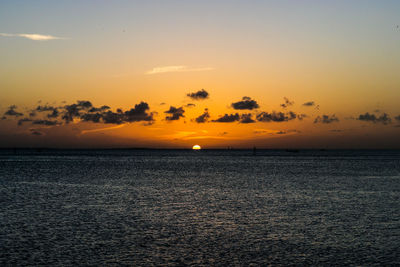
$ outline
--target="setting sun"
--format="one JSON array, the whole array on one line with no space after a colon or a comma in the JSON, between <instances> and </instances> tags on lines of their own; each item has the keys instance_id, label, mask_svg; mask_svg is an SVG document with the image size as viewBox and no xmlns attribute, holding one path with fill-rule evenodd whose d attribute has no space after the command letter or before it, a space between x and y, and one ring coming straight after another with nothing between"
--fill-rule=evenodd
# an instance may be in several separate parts
<instances>
[{"instance_id":1,"label":"setting sun","mask_svg":"<svg viewBox=\"0 0 400 267\"><path fill-rule=\"evenodd\" d=\"M191 148L194 150L200 150L201 148L201 146L199 145L195 145Z\"/></svg>"}]
</instances>

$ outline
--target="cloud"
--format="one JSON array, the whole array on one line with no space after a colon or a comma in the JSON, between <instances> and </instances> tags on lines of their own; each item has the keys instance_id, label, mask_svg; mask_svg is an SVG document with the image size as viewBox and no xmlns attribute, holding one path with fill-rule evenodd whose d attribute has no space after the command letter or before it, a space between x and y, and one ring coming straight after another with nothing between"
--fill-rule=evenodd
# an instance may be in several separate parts
<instances>
[{"instance_id":1,"label":"cloud","mask_svg":"<svg viewBox=\"0 0 400 267\"><path fill-rule=\"evenodd\" d=\"M100 113L100 117L99 121L96 120L96 117L91 117L93 118L92 122L101 122L108 124L120 124L124 123L124 119L123 112L121 109L117 109L117 112L108 111L101 114ZM100 120L101 118L101 121Z\"/></svg>"},{"instance_id":2,"label":"cloud","mask_svg":"<svg viewBox=\"0 0 400 267\"><path fill-rule=\"evenodd\" d=\"M110 127L97 129L85 130L81 130L83 131L79 134L84 134L98 132L107 131L120 128L125 126L125 124L120 124L122 125L118 125Z\"/></svg>"},{"instance_id":3,"label":"cloud","mask_svg":"<svg viewBox=\"0 0 400 267\"><path fill-rule=\"evenodd\" d=\"M72 122L74 118L78 118L81 116L80 111L82 110L86 110L92 107L92 105L90 101L80 100L78 100L76 104L66 105L64 107L65 110L63 115L62 118L63 119L64 119L66 123Z\"/></svg>"},{"instance_id":4,"label":"cloud","mask_svg":"<svg viewBox=\"0 0 400 267\"><path fill-rule=\"evenodd\" d=\"M256 121L252 119L252 114L248 113L249 114L242 114L240 118L240 121L238 122L246 124L251 123L255 123Z\"/></svg>"},{"instance_id":5,"label":"cloud","mask_svg":"<svg viewBox=\"0 0 400 267\"><path fill-rule=\"evenodd\" d=\"M335 114L331 115L325 115L319 116L315 118L314 123L320 123L329 124L335 122L339 122L339 120L335 115Z\"/></svg>"},{"instance_id":6,"label":"cloud","mask_svg":"<svg viewBox=\"0 0 400 267\"><path fill-rule=\"evenodd\" d=\"M314 106L316 105L314 101L308 101L310 102L306 102L301 105L305 106L309 106L307 107Z\"/></svg>"},{"instance_id":7,"label":"cloud","mask_svg":"<svg viewBox=\"0 0 400 267\"><path fill-rule=\"evenodd\" d=\"M14 110L18 107L15 105L11 105L11 107L10 105L8 109L4 114L4 115L9 116L17 116L15 117L23 116L23 113L21 113Z\"/></svg>"},{"instance_id":8,"label":"cloud","mask_svg":"<svg viewBox=\"0 0 400 267\"><path fill-rule=\"evenodd\" d=\"M151 123L149 125L154 121L153 117L153 113L149 113L146 111L150 109L147 103L142 101L133 108L125 112L121 109L119 109L115 112L109 111L101 113L87 113L80 118L86 119L83 117L91 118L91 122L102 122L108 124L118 124L136 122L143 121Z\"/></svg>"},{"instance_id":9,"label":"cloud","mask_svg":"<svg viewBox=\"0 0 400 267\"><path fill-rule=\"evenodd\" d=\"M89 109L89 112L104 112L106 110L110 109L110 107L106 105L104 105L99 108L93 107Z\"/></svg>"},{"instance_id":10,"label":"cloud","mask_svg":"<svg viewBox=\"0 0 400 267\"><path fill-rule=\"evenodd\" d=\"M284 99L285 103L281 104L280 106L284 108L286 108L293 105L294 103L294 102L289 100L288 98L284 97Z\"/></svg>"},{"instance_id":11,"label":"cloud","mask_svg":"<svg viewBox=\"0 0 400 267\"><path fill-rule=\"evenodd\" d=\"M381 123L386 125L387 124L391 123L391 119L389 115L385 113L378 117L374 114L371 114L367 112L364 114L360 114L357 120L369 122L376 123Z\"/></svg>"},{"instance_id":12,"label":"cloud","mask_svg":"<svg viewBox=\"0 0 400 267\"><path fill-rule=\"evenodd\" d=\"M103 115L105 118L106 114L105 116L106 113L103 114L99 113L85 113L87 114L83 114L79 117L84 121L87 122L91 122L98 123L103 119ZM110 113L112 113L111 110ZM121 122L123 121L121 120L120 120Z\"/></svg>"},{"instance_id":13,"label":"cloud","mask_svg":"<svg viewBox=\"0 0 400 267\"><path fill-rule=\"evenodd\" d=\"M297 114L297 119L300 120L304 120L302 119L309 117L305 114Z\"/></svg>"},{"instance_id":14,"label":"cloud","mask_svg":"<svg viewBox=\"0 0 400 267\"><path fill-rule=\"evenodd\" d=\"M207 139L228 139L228 137L220 136L221 135L215 136L208 135L205 135L201 136L192 136L181 138L184 140L190 140Z\"/></svg>"},{"instance_id":15,"label":"cloud","mask_svg":"<svg viewBox=\"0 0 400 267\"><path fill-rule=\"evenodd\" d=\"M261 129L257 129L253 131L253 133L258 135L260 134L265 135L263 134L274 135L282 135L294 133L301 133L301 131L294 129L285 130L281 130L275 131L277 130Z\"/></svg>"},{"instance_id":16,"label":"cloud","mask_svg":"<svg viewBox=\"0 0 400 267\"><path fill-rule=\"evenodd\" d=\"M230 123L232 122L239 121L240 117L238 113L234 114L226 114L223 116L222 116L216 120L212 120L212 122Z\"/></svg>"},{"instance_id":17,"label":"cloud","mask_svg":"<svg viewBox=\"0 0 400 267\"><path fill-rule=\"evenodd\" d=\"M36 136L40 136L44 134L43 133L33 129L31 129L31 134Z\"/></svg>"},{"instance_id":18,"label":"cloud","mask_svg":"<svg viewBox=\"0 0 400 267\"><path fill-rule=\"evenodd\" d=\"M32 124L39 125L52 126L62 124L57 121L43 120L34 120L33 119Z\"/></svg>"},{"instance_id":19,"label":"cloud","mask_svg":"<svg viewBox=\"0 0 400 267\"><path fill-rule=\"evenodd\" d=\"M281 112L277 112L273 111L272 113L264 112L257 114L256 119L261 122L281 122L288 121L296 119L297 115L297 114L291 111L290 111L286 113Z\"/></svg>"},{"instance_id":20,"label":"cloud","mask_svg":"<svg viewBox=\"0 0 400 267\"><path fill-rule=\"evenodd\" d=\"M28 118L24 118L19 120L18 121L18 126L24 125L22 124L25 122L31 122L32 120Z\"/></svg>"},{"instance_id":21,"label":"cloud","mask_svg":"<svg viewBox=\"0 0 400 267\"><path fill-rule=\"evenodd\" d=\"M153 113L149 113L146 111L150 109L147 103L142 101L133 108L124 112L123 110L119 109L115 112L111 111L109 106L105 105L98 108L93 106L90 101L77 101L77 104L65 105L64 108L64 112L62 118L66 123L72 122L75 118L87 122L113 124L118 124L143 121L149 122L153 122Z\"/></svg>"},{"instance_id":22,"label":"cloud","mask_svg":"<svg viewBox=\"0 0 400 267\"><path fill-rule=\"evenodd\" d=\"M40 112L52 111L56 109L55 107L51 106L43 105L45 106L40 105L34 110Z\"/></svg>"},{"instance_id":23,"label":"cloud","mask_svg":"<svg viewBox=\"0 0 400 267\"><path fill-rule=\"evenodd\" d=\"M153 121L153 115L150 113L149 115L146 111L150 109L148 104L147 103L142 101L141 103L137 104L136 104L134 108L129 110L124 113L124 121L129 122L148 121L146 122Z\"/></svg>"},{"instance_id":24,"label":"cloud","mask_svg":"<svg viewBox=\"0 0 400 267\"><path fill-rule=\"evenodd\" d=\"M48 105L43 106L39 105L36 109L31 111L29 115L32 117L36 115L36 112L47 112L51 111L51 113L46 116L49 118L57 118L59 116L59 112L58 108L51 106L46 106Z\"/></svg>"},{"instance_id":25,"label":"cloud","mask_svg":"<svg viewBox=\"0 0 400 267\"><path fill-rule=\"evenodd\" d=\"M273 130L260 129L256 129L252 132L255 134L260 134L271 133L272 131Z\"/></svg>"},{"instance_id":26,"label":"cloud","mask_svg":"<svg viewBox=\"0 0 400 267\"><path fill-rule=\"evenodd\" d=\"M313 101L309 101L304 103L303 102L302 106L310 107L314 106L315 108L315 109L319 110L319 105L318 105Z\"/></svg>"},{"instance_id":27,"label":"cloud","mask_svg":"<svg viewBox=\"0 0 400 267\"><path fill-rule=\"evenodd\" d=\"M230 105L236 110L251 110L259 108L259 107L258 103L254 100L253 101L250 97L244 96L242 99L242 101L235 102Z\"/></svg>"},{"instance_id":28,"label":"cloud","mask_svg":"<svg viewBox=\"0 0 400 267\"><path fill-rule=\"evenodd\" d=\"M171 108L163 113L171 114L170 116L166 116L166 120L170 121L174 120L178 120L182 117L184 117L183 113L185 112L183 108L184 107L175 108L174 106L170 106L170 107Z\"/></svg>"},{"instance_id":29,"label":"cloud","mask_svg":"<svg viewBox=\"0 0 400 267\"><path fill-rule=\"evenodd\" d=\"M58 109L55 109L51 112L53 113L48 114L47 117L50 118L57 118L59 116L59 112Z\"/></svg>"},{"instance_id":30,"label":"cloud","mask_svg":"<svg viewBox=\"0 0 400 267\"><path fill-rule=\"evenodd\" d=\"M180 72L187 72L206 71L210 71L215 69L211 67L192 68L183 65L179 65L177 66L168 66L156 67L149 71L144 74L148 75L159 74L163 73Z\"/></svg>"},{"instance_id":31,"label":"cloud","mask_svg":"<svg viewBox=\"0 0 400 267\"><path fill-rule=\"evenodd\" d=\"M203 100L208 98L209 97L209 93L204 89L202 89L198 91L193 93L188 93L187 96L194 100Z\"/></svg>"},{"instance_id":32,"label":"cloud","mask_svg":"<svg viewBox=\"0 0 400 267\"><path fill-rule=\"evenodd\" d=\"M277 132L275 132L275 134L281 135L293 133L300 133L302 132L295 129L290 129L288 130L281 130Z\"/></svg>"},{"instance_id":33,"label":"cloud","mask_svg":"<svg viewBox=\"0 0 400 267\"><path fill-rule=\"evenodd\" d=\"M0 33L0 36L5 37L19 37L28 39L36 41L44 41L53 40L57 40L68 39L63 37L58 37L50 35L34 34L28 34L26 33L18 34Z\"/></svg>"},{"instance_id":34,"label":"cloud","mask_svg":"<svg viewBox=\"0 0 400 267\"><path fill-rule=\"evenodd\" d=\"M203 123L207 122L207 121L210 117L210 115L207 108L206 108L203 114L196 118L195 119L196 122L199 123Z\"/></svg>"},{"instance_id":35,"label":"cloud","mask_svg":"<svg viewBox=\"0 0 400 267\"><path fill-rule=\"evenodd\" d=\"M109 106L105 105L98 107L94 107L90 101L82 100L78 100L76 103L60 107L46 106L39 106L30 113L31 117L36 116L36 113L50 112L44 118L43 116L35 120L25 118L18 121L18 125L21 125L26 122L32 121L32 124L55 125L61 124L61 122L48 120L45 118L53 119L61 116L62 121L67 124L75 120L87 122L111 124L119 124L143 121L149 125L153 123L153 113L149 113L149 105L145 102L141 102L129 110L125 111L121 109L117 109L116 112L111 111ZM14 110L17 106L11 106L7 114L17 113Z\"/></svg>"},{"instance_id":36,"label":"cloud","mask_svg":"<svg viewBox=\"0 0 400 267\"><path fill-rule=\"evenodd\" d=\"M188 104L184 106L190 108L192 107L195 107L196 105L192 103L188 103Z\"/></svg>"}]
</instances>

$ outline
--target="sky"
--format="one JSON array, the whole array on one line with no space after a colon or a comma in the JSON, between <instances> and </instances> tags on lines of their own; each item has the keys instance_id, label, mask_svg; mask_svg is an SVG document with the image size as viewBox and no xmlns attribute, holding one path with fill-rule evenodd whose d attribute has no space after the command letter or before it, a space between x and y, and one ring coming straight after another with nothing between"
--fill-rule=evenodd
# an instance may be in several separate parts
<instances>
[{"instance_id":1,"label":"sky","mask_svg":"<svg viewBox=\"0 0 400 267\"><path fill-rule=\"evenodd\" d=\"M106 148L135 147L162 148L190 148L197 143L204 148L333 148L365 148L400 149L400 1L227 1L209 0L151 1L2 1L0 3L0 147Z\"/></svg>"}]
</instances>

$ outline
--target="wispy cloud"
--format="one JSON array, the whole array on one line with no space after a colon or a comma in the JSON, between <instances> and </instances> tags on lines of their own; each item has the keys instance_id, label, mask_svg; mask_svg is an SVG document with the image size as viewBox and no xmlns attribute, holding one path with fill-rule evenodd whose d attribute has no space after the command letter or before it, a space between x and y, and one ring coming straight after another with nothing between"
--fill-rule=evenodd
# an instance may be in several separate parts
<instances>
[{"instance_id":1,"label":"wispy cloud","mask_svg":"<svg viewBox=\"0 0 400 267\"><path fill-rule=\"evenodd\" d=\"M96 129L86 130L82 130L80 134L82 135L84 134L98 132L106 131L116 129L121 128L125 126L125 124L120 124L122 125L119 125L111 127Z\"/></svg>"},{"instance_id":2,"label":"wispy cloud","mask_svg":"<svg viewBox=\"0 0 400 267\"><path fill-rule=\"evenodd\" d=\"M180 65L182 66L168 66L156 67L149 71L144 74L150 75L155 74L174 72L186 72L205 71L210 71L215 69L211 67L206 67L194 68L186 66Z\"/></svg>"},{"instance_id":3,"label":"wispy cloud","mask_svg":"<svg viewBox=\"0 0 400 267\"><path fill-rule=\"evenodd\" d=\"M44 41L53 40L68 39L63 37L58 37L50 35L34 34L29 34L25 33L17 34L4 33L0 33L0 36L5 37L19 37L28 39L36 41Z\"/></svg>"}]
</instances>

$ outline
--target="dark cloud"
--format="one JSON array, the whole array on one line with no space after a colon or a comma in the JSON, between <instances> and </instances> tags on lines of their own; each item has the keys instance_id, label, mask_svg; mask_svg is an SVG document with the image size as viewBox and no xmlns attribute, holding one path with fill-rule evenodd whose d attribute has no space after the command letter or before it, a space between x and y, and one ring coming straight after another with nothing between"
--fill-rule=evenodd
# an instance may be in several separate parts
<instances>
[{"instance_id":1,"label":"dark cloud","mask_svg":"<svg viewBox=\"0 0 400 267\"><path fill-rule=\"evenodd\" d=\"M275 134L282 135L292 133L300 133L302 132L295 129L290 129L288 130L281 130L275 133Z\"/></svg>"},{"instance_id":2,"label":"dark cloud","mask_svg":"<svg viewBox=\"0 0 400 267\"><path fill-rule=\"evenodd\" d=\"M72 105L68 105L64 106L64 113L62 117L63 121L64 119L66 123L72 122L74 118L80 117L80 107L76 104L70 104Z\"/></svg>"},{"instance_id":3,"label":"dark cloud","mask_svg":"<svg viewBox=\"0 0 400 267\"><path fill-rule=\"evenodd\" d=\"M167 103L163 102L158 105L165 105Z\"/></svg>"},{"instance_id":4,"label":"dark cloud","mask_svg":"<svg viewBox=\"0 0 400 267\"><path fill-rule=\"evenodd\" d=\"M93 107L89 109L89 112L103 112L109 109L110 109L110 107L106 105L104 105L99 108Z\"/></svg>"},{"instance_id":5,"label":"dark cloud","mask_svg":"<svg viewBox=\"0 0 400 267\"><path fill-rule=\"evenodd\" d=\"M9 116L17 116L15 117L23 116L23 113L21 113L14 110L18 107L15 105L11 105L11 107L10 105L8 109L4 114L4 115Z\"/></svg>"},{"instance_id":6,"label":"dark cloud","mask_svg":"<svg viewBox=\"0 0 400 267\"><path fill-rule=\"evenodd\" d=\"M297 118L297 114L291 111L286 113L281 112L277 112L273 111L272 113L264 112L257 114L256 119L261 122L280 122L289 121Z\"/></svg>"},{"instance_id":7,"label":"dark cloud","mask_svg":"<svg viewBox=\"0 0 400 267\"><path fill-rule=\"evenodd\" d=\"M170 106L170 107L171 108L163 113L171 114L168 116L166 116L166 120L172 121L174 120L178 120L182 117L184 117L183 113L185 112L183 108L184 107L175 108L174 106Z\"/></svg>"},{"instance_id":8,"label":"dark cloud","mask_svg":"<svg viewBox=\"0 0 400 267\"><path fill-rule=\"evenodd\" d=\"M367 112L368 113L362 114L361 113L357 119L357 120L370 122L375 123L381 123L386 125L387 124L391 123L391 119L388 114L384 113L380 116L379 117L374 114L371 114Z\"/></svg>"},{"instance_id":9,"label":"dark cloud","mask_svg":"<svg viewBox=\"0 0 400 267\"><path fill-rule=\"evenodd\" d=\"M228 132L222 132L217 135L222 136L229 134L228 133Z\"/></svg>"},{"instance_id":10,"label":"dark cloud","mask_svg":"<svg viewBox=\"0 0 400 267\"><path fill-rule=\"evenodd\" d=\"M205 123L210 117L210 115L207 108L206 108L203 114L196 118L195 119L196 122L199 123Z\"/></svg>"},{"instance_id":11,"label":"dark cloud","mask_svg":"<svg viewBox=\"0 0 400 267\"><path fill-rule=\"evenodd\" d=\"M28 118L24 118L19 120L18 119L18 124L19 126L23 125L24 122L31 122L32 120Z\"/></svg>"},{"instance_id":12,"label":"dark cloud","mask_svg":"<svg viewBox=\"0 0 400 267\"><path fill-rule=\"evenodd\" d=\"M147 103L142 101L141 103L137 104L136 104L134 108L129 110L124 113L124 120L127 122L132 122L145 121L150 122L148 121L153 121L153 114L151 113L147 113L147 109L148 111L150 109L148 104Z\"/></svg>"},{"instance_id":13,"label":"dark cloud","mask_svg":"<svg viewBox=\"0 0 400 267\"><path fill-rule=\"evenodd\" d=\"M209 93L203 89L202 89L198 91L193 93L189 93L186 95L194 100L200 100L207 99L209 97Z\"/></svg>"},{"instance_id":14,"label":"dark cloud","mask_svg":"<svg viewBox=\"0 0 400 267\"><path fill-rule=\"evenodd\" d=\"M240 117L238 113L234 114L226 114L223 116L222 116L216 120L211 121L213 122L217 122L228 123L232 122L239 121Z\"/></svg>"},{"instance_id":15,"label":"dark cloud","mask_svg":"<svg viewBox=\"0 0 400 267\"><path fill-rule=\"evenodd\" d=\"M315 118L314 123L320 123L329 124L335 122L339 122L339 120L335 115L335 114L331 115L325 115L319 116Z\"/></svg>"},{"instance_id":16,"label":"dark cloud","mask_svg":"<svg viewBox=\"0 0 400 267\"><path fill-rule=\"evenodd\" d=\"M250 97L244 96L242 99L242 101L235 102L231 104L232 107L237 110L251 110L259 108L259 107L258 103L254 100L253 101Z\"/></svg>"},{"instance_id":17,"label":"dark cloud","mask_svg":"<svg viewBox=\"0 0 400 267\"><path fill-rule=\"evenodd\" d=\"M184 106L190 108L191 107L195 107L196 105L192 103L188 103L188 104Z\"/></svg>"},{"instance_id":18,"label":"dark cloud","mask_svg":"<svg viewBox=\"0 0 400 267\"><path fill-rule=\"evenodd\" d=\"M40 132L35 130L32 130L31 133L33 135L39 136L44 135Z\"/></svg>"},{"instance_id":19,"label":"dark cloud","mask_svg":"<svg viewBox=\"0 0 400 267\"><path fill-rule=\"evenodd\" d=\"M105 105L98 107L94 107L90 101L79 101L75 104L73 104L64 106L64 110L62 118L67 124L75 119L73 118L78 118L83 121L88 122L112 124L118 124L142 121L151 122L153 121L153 113L148 113L149 107L147 103L142 101L133 108L124 112L122 109L117 109L116 112L111 111L109 106ZM48 116L56 115L54 111Z\"/></svg>"},{"instance_id":20,"label":"dark cloud","mask_svg":"<svg viewBox=\"0 0 400 267\"><path fill-rule=\"evenodd\" d=\"M92 103L89 101L84 100L82 101L83 100L78 100L77 102L77 106L83 109L88 109L92 107Z\"/></svg>"},{"instance_id":21,"label":"dark cloud","mask_svg":"<svg viewBox=\"0 0 400 267\"><path fill-rule=\"evenodd\" d=\"M268 130L260 129L256 130L254 130L253 133L256 134L264 134L270 132Z\"/></svg>"},{"instance_id":22,"label":"dark cloud","mask_svg":"<svg viewBox=\"0 0 400 267\"><path fill-rule=\"evenodd\" d=\"M51 113L46 116L49 118L57 118L59 116L59 112L57 108L55 108Z\"/></svg>"},{"instance_id":23,"label":"dark cloud","mask_svg":"<svg viewBox=\"0 0 400 267\"><path fill-rule=\"evenodd\" d=\"M45 106L39 105L36 109L31 111L29 115L32 117L36 116L36 112L52 112L46 116L49 118L52 119L52 118L56 118L60 115L59 112L58 108L53 106L43 105Z\"/></svg>"},{"instance_id":24,"label":"dark cloud","mask_svg":"<svg viewBox=\"0 0 400 267\"><path fill-rule=\"evenodd\" d=\"M35 110L35 111L40 112L52 111L56 109L56 107L50 106L46 106L48 105L43 106L39 105Z\"/></svg>"},{"instance_id":25,"label":"dark cloud","mask_svg":"<svg viewBox=\"0 0 400 267\"><path fill-rule=\"evenodd\" d=\"M58 121L42 120L34 120L33 119L32 124L39 125L52 126L60 124Z\"/></svg>"},{"instance_id":26,"label":"dark cloud","mask_svg":"<svg viewBox=\"0 0 400 267\"><path fill-rule=\"evenodd\" d=\"M305 114L297 114L297 119L300 120L304 120L302 119L309 117Z\"/></svg>"},{"instance_id":27,"label":"dark cloud","mask_svg":"<svg viewBox=\"0 0 400 267\"><path fill-rule=\"evenodd\" d=\"M66 105L64 106L64 110L65 110L63 115L62 118L66 123L72 122L74 118L79 118L81 115L80 111L86 111L91 108L93 107L91 102L90 101L82 100L78 100L76 104Z\"/></svg>"},{"instance_id":28,"label":"dark cloud","mask_svg":"<svg viewBox=\"0 0 400 267\"><path fill-rule=\"evenodd\" d=\"M81 115L81 119L86 122L90 122L99 123L103 117L103 114L97 113L86 113Z\"/></svg>"},{"instance_id":29,"label":"dark cloud","mask_svg":"<svg viewBox=\"0 0 400 267\"><path fill-rule=\"evenodd\" d=\"M242 114L240 118L240 121L238 122L246 124L249 123L255 123L256 121L252 119L252 114L248 113L249 114Z\"/></svg>"},{"instance_id":30,"label":"dark cloud","mask_svg":"<svg viewBox=\"0 0 400 267\"><path fill-rule=\"evenodd\" d=\"M310 102L306 102L301 105L305 106L315 106L315 102L313 101L308 101Z\"/></svg>"},{"instance_id":31,"label":"dark cloud","mask_svg":"<svg viewBox=\"0 0 400 267\"><path fill-rule=\"evenodd\" d=\"M294 103L294 102L289 100L288 98L284 97L284 101L286 102L280 105L282 108L286 108L293 105Z\"/></svg>"},{"instance_id":32,"label":"dark cloud","mask_svg":"<svg viewBox=\"0 0 400 267\"><path fill-rule=\"evenodd\" d=\"M101 114L102 122L108 124L121 124L124 122L124 118L123 113L121 109L118 109L117 112L108 111ZM97 121L93 121L91 122L95 122Z\"/></svg>"}]
</instances>

